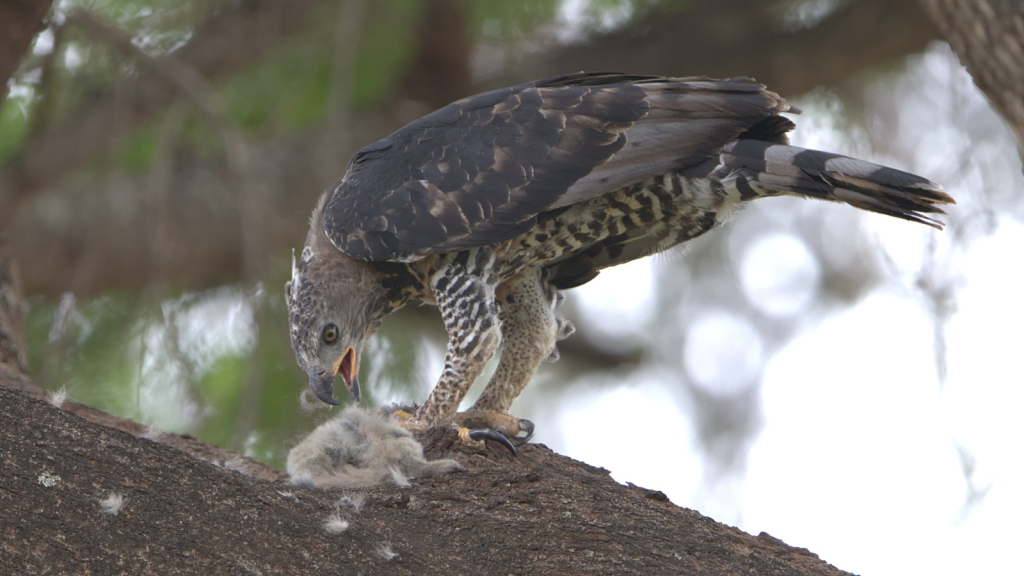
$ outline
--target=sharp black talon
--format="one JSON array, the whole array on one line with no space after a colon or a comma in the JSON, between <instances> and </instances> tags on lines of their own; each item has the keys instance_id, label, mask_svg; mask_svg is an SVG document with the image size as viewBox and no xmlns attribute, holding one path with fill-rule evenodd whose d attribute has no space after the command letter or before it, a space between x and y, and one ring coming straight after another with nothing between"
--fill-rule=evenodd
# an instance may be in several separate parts
<instances>
[{"instance_id":1,"label":"sharp black talon","mask_svg":"<svg viewBox=\"0 0 1024 576\"><path fill-rule=\"evenodd\" d=\"M513 438L515 446L520 446L528 442L534 434L535 426L531 420L521 419L519 421L520 430L526 432L526 436Z\"/></svg>"},{"instance_id":2,"label":"sharp black talon","mask_svg":"<svg viewBox=\"0 0 1024 576\"><path fill-rule=\"evenodd\" d=\"M492 440L499 443L510 451L513 456L517 456L517 452L515 446L510 440L500 433L490 429L477 429L468 432L469 437L474 440Z\"/></svg>"}]
</instances>

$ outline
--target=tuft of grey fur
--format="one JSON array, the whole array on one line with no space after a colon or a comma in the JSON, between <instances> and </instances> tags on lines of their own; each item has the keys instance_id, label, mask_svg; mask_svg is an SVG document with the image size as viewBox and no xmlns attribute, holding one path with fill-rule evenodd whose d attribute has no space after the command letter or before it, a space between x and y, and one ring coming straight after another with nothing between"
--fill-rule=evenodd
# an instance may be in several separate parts
<instances>
[{"instance_id":1,"label":"tuft of grey fur","mask_svg":"<svg viewBox=\"0 0 1024 576\"><path fill-rule=\"evenodd\" d=\"M365 505L366 499L365 495L360 493L349 496L344 496L335 503L335 507L338 509L345 508L350 508L355 513L359 513Z\"/></svg>"},{"instance_id":2,"label":"tuft of grey fur","mask_svg":"<svg viewBox=\"0 0 1024 576\"><path fill-rule=\"evenodd\" d=\"M55 408L62 408L63 404L68 400L69 394L66 387L62 386L59 390L48 392L49 401Z\"/></svg>"},{"instance_id":3,"label":"tuft of grey fur","mask_svg":"<svg viewBox=\"0 0 1024 576\"><path fill-rule=\"evenodd\" d=\"M350 526L349 522L341 517L340 513L337 511L322 522L322 529L328 533L334 535L344 533Z\"/></svg>"},{"instance_id":4,"label":"tuft of grey fur","mask_svg":"<svg viewBox=\"0 0 1024 576\"><path fill-rule=\"evenodd\" d=\"M162 437L165 433L160 429L155 427L149 426L145 426L138 437L149 440L155 442L160 442Z\"/></svg>"},{"instance_id":5,"label":"tuft of grey fur","mask_svg":"<svg viewBox=\"0 0 1024 576\"><path fill-rule=\"evenodd\" d=\"M448 459L429 461L424 458L422 446L390 416L378 413L369 413L356 407L350 407L339 416L318 427L288 453L286 468L293 484L306 485L311 484L319 488L367 488L390 482L403 486L408 486L408 479L425 478L440 474L465 471L458 462Z\"/></svg>"},{"instance_id":6,"label":"tuft of grey fur","mask_svg":"<svg viewBox=\"0 0 1024 576\"><path fill-rule=\"evenodd\" d=\"M374 551L378 556L386 561L390 561L398 557L398 554L394 552L390 540L376 545Z\"/></svg>"},{"instance_id":7,"label":"tuft of grey fur","mask_svg":"<svg viewBox=\"0 0 1024 576\"><path fill-rule=\"evenodd\" d=\"M298 398L299 406L301 411L306 414L309 414L317 410L328 410L332 408L332 406L323 402L316 398L315 394L308 387L303 389Z\"/></svg>"},{"instance_id":8,"label":"tuft of grey fur","mask_svg":"<svg viewBox=\"0 0 1024 576\"><path fill-rule=\"evenodd\" d=\"M99 500L100 508L102 513L117 516L127 503L127 499L121 494L114 492L110 492L106 498Z\"/></svg>"},{"instance_id":9,"label":"tuft of grey fur","mask_svg":"<svg viewBox=\"0 0 1024 576\"><path fill-rule=\"evenodd\" d=\"M412 486L407 476L396 466L390 466L389 469L391 476L393 482L398 486L402 488L406 488Z\"/></svg>"}]
</instances>

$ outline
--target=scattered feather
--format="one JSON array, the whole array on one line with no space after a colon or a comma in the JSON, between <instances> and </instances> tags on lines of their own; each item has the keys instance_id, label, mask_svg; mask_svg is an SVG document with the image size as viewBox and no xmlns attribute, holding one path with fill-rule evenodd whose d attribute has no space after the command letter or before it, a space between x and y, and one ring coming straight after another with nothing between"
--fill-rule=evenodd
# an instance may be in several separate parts
<instances>
[{"instance_id":1,"label":"scattered feather","mask_svg":"<svg viewBox=\"0 0 1024 576\"><path fill-rule=\"evenodd\" d=\"M39 475L37 479L38 483L48 488L52 488L61 482L61 477L57 475L48 472L44 472Z\"/></svg>"},{"instance_id":2,"label":"scattered feather","mask_svg":"<svg viewBox=\"0 0 1024 576\"><path fill-rule=\"evenodd\" d=\"M393 481L400 487L405 488L412 486L409 480L401 470L394 466L389 467Z\"/></svg>"},{"instance_id":3,"label":"scattered feather","mask_svg":"<svg viewBox=\"0 0 1024 576\"><path fill-rule=\"evenodd\" d=\"M102 512L116 517L126 504L128 500L123 495L114 492L110 492L107 498L98 501Z\"/></svg>"},{"instance_id":4,"label":"scattered feather","mask_svg":"<svg viewBox=\"0 0 1024 576\"><path fill-rule=\"evenodd\" d=\"M226 469L248 475L248 462L243 458L239 456L236 456L224 462L223 467Z\"/></svg>"},{"instance_id":5,"label":"scattered feather","mask_svg":"<svg viewBox=\"0 0 1024 576\"><path fill-rule=\"evenodd\" d=\"M161 438L165 433L158 428L150 426L146 426L143 430L139 435L139 437L155 442L159 442Z\"/></svg>"},{"instance_id":6,"label":"scattered feather","mask_svg":"<svg viewBox=\"0 0 1024 576\"><path fill-rule=\"evenodd\" d=\"M331 406L321 401L313 394L311 390L308 387L303 389L302 393L299 395L298 399L300 410L304 413L308 414L316 410L320 410L325 409L329 410Z\"/></svg>"},{"instance_id":7,"label":"scattered feather","mask_svg":"<svg viewBox=\"0 0 1024 576\"><path fill-rule=\"evenodd\" d=\"M344 496L335 503L336 508L350 508L357 513L361 511L365 504L365 494L356 494L351 496Z\"/></svg>"},{"instance_id":8,"label":"scattered feather","mask_svg":"<svg viewBox=\"0 0 1024 576\"><path fill-rule=\"evenodd\" d=\"M375 553L380 557L386 561L390 561L398 557L398 554L393 551L391 541L380 543L375 546Z\"/></svg>"},{"instance_id":9,"label":"scattered feather","mask_svg":"<svg viewBox=\"0 0 1024 576\"><path fill-rule=\"evenodd\" d=\"M339 513L336 512L323 521L322 527L327 533L335 535L344 533L349 527L349 522L340 517Z\"/></svg>"},{"instance_id":10,"label":"scattered feather","mask_svg":"<svg viewBox=\"0 0 1024 576\"><path fill-rule=\"evenodd\" d=\"M66 400L68 399L69 395L66 387L62 386L61 388L55 391L49 392L49 401L53 406L57 408L61 408Z\"/></svg>"}]
</instances>

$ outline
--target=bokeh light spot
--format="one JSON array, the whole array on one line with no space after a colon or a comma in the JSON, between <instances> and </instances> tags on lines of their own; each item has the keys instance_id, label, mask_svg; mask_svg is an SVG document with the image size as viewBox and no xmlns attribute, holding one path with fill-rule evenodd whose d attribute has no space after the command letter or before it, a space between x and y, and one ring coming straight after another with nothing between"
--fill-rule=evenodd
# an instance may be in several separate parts
<instances>
[{"instance_id":1,"label":"bokeh light spot","mask_svg":"<svg viewBox=\"0 0 1024 576\"><path fill-rule=\"evenodd\" d=\"M804 310L813 300L818 291L821 274L820 264L802 240L790 234L775 233L764 236L753 243L744 253L740 268L741 283L745 294L750 302L761 311L772 316L791 316Z\"/></svg>"},{"instance_id":2,"label":"bokeh light spot","mask_svg":"<svg viewBox=\"0 0 1024 576\"><path fill-rule=\"evenodd\" d=\"M727 310L712 310L699 315L689 326L684 347L684 359L687 371L694 383L709 393L719 396L726 396L740 392L754 383L762 365L763 351L763 342L755 327L745 318Z\"/></svg>"}]
</instances>

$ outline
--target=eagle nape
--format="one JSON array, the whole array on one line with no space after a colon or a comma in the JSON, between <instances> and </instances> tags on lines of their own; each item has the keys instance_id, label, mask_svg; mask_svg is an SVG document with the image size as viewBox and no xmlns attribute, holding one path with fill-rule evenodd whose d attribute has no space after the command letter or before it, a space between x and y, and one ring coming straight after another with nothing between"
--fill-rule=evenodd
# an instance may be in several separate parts
<instances>
[{"instance_id":1,"label":"eagle nape","mask_svg":"<svg viewBox=\"0 0 1024 576\"><path fill-rule=\"evenodd\" d=\"M356 153L339 182L321 196L312 214L306 242L286 289L292 347L318 398L332 402L326 374L342 373L358 399L358 360L363 346L385 316L412 301L436 304L448 336L443 368L430 395L402 426L415 429L474 422L512 438L535 427L511 415L510 408L545 359L557 360L556 342L572 333L572 325L555 314L561 292L591 281L602 269L657 253L689 241L722 224L746 202L782 195L836 202L941 229L942 206L955 203L938 184L916 175L841 155L790 146L787 134L796 125L782 114L799 114L782 97L750 79L677 78L609 73L578 73L527 83L466 98L435 111ZM460 401L501 345L498 367L476 402L465 413L457 413Z\"/></svg>"}]
</instances>

